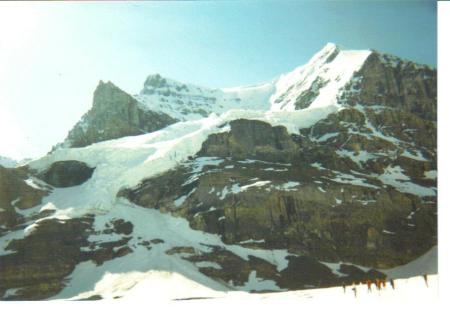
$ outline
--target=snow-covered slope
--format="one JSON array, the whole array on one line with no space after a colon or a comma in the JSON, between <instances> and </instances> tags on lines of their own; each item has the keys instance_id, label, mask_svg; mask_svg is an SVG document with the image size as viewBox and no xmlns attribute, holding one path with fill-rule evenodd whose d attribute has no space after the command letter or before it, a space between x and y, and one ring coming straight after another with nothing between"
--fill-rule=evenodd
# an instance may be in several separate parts
<instances>
[{"instance_id":1,"label":"snow-covered slope","mask_svg":"<svg viewBox=\"0 0 450 313\"><path fill-rule=\"evenodd\" d=\"M373 291L368 290L367 285L362 284L347 286L345 290L341 287L257 294L238 291L220 291L208 288L177 273L160 271L149 271L144 273L138 272L132 272L124 274L107 273L95 287L93 291L83 293L72 299L81 299L93 296L100 296L104 299L122 298L126 300L132 300L166 302L176 300L195 300L210 299L215 305L232 301L244 300L249 301L266 301L281 300L285 301L294 300L303 303L323 301L331 302L335 305L340 304L354 305L360 303L368 304L380 301L399 304L406 300L410 306L411 301L419 301L423 304L431 304L438 299L438 276L429 274L425 280L422 276L394 280L394 286L388 284L379 290L372 286Z\"/></svg>"},{"instance_id":2,"label":"snow-covered slope","mask_svg":"<svg viewBox=\"0 0 450 313\"><path fill-rule=\"evenodd\" d=\"M148 77L140 94L135 97L149 109L153 111L165 113L181 121L190 120L206 117L213 112L219 114L227 111L231 109L243 109L260 110L265 111L269 109L269 97L274 92L274 87L272 83L267 83L255 86L231 88L225 89L214 89L178 82L174 80L161 77L158 73Z\"/></svg>"},{"instance_id":3,"label":"snow-covered slope","mask_svg":"<svg viewBox=\"0 0 450 313\"><path fill-rule=\"evenodd\" d=\"M426 253L410 263L393 268L384 271L388 277L396 279L399 278L404 278L411 277L415 275L420 272L426 273L437 274L438 272L437 264L438 256L438 251L437 247L434 247Z\"/></svg>"},{"instance_id":4,"label":"snow-covered slope","mask_svg":"<svg viewBox=\"0 0 450 313\"><path fill-rule=\"evenodd\" d=\"M326 107L334 105L338 105L337 100L343 87L350 81L354 72L358 71L372 51L367 50L355 51L341 50L337 45L329 43L321 50L306 64L269 82L253 86L216 89L207 88L179 82L156 74L148 77L140 94L134 97L152 111L165 113L181 121L195 119L207 116L213 112L219 114L232 109L239 109L269 111L292 111L312 107ZM311 90L318 94L309 95ZM308 99L303 99L306 95Z\"/></svg>"},{"instance_id":5,"label":"snow-covered slope","mask_svg":"<svg viewBox=\"0 0 450 313\"><path fill-rule=\"evenodd\" d=\"M305 65L298 67L293 71L280 77L275 83L276 91L270 98L271 106L271 110L281 110L292 111L308 107L323 107L333 105L337 105L339 95L342 89L350 80L355 72L359 70L372 51L366 50L342 50L335 44L329 43L320 51Z\"/></svg>"}]
</instances>

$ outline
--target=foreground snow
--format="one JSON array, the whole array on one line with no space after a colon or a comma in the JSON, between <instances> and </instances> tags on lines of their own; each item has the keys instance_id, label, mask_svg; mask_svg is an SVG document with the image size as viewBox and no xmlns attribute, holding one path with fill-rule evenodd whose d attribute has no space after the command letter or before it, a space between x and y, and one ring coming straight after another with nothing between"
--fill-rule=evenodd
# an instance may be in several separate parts
<instances>
[{"instance_id":1,"label":"foreground snow","mask_svg":"<svg viewBox=\"0 0 450 313\"><path fill-rule=\"evenodd\" d=\"M104 277L95 287L94 292L82 294L72 299L85 298L94 295L99 295L104 299L116 299L165 302L175 300L198 300L210 298L215 300L210 304L219 304L226 301L247 300L294 300L302 302L309 301L329 301L335 304L352 304L360 302L369 303L373 301L391 301L396 302L416 300L427 302L436 301L438 296L438 275L428 275L426 281L423 276L394 280L394 288L389 283L378 291L374 285L370 291L366 285L361 284L352 286L317 289L268 293L250 293L239 291L219 291L211 289L192 281L177 273L158 271L150 271L145 273L132 272L124 274L115 274L107 273Z\"/></svg>"}]
</instances>

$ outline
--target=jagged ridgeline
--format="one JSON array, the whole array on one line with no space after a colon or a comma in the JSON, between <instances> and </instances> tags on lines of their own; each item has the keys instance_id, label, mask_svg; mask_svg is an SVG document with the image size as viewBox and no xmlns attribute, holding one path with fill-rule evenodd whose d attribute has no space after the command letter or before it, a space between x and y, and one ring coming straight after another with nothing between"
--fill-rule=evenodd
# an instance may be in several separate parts
<instances>
[{"instance_id":1,"label":"jagged ridgeline","mask_svg":"<svg viewBox=\"0 0 450 313\"><path fill-rule=\"evenodd\" d=\"M436 69L371 50L343 50L333 44L328 44L306 64L269 82L253 86L219 89L206 88L169 79L157 74L148 76L139 95L130 95L112 84L100 82L94 93L93 106L72 129L65 140L44 157L20 166L0 167L0 295L2 299L93 299L125 297L132 287L155 277L154 271L170 273L166 277L185 277L184 283L196 290L209 290L280 291L334 286L367 280L406 277L436 272L437 230Z\"/></svg>"}]
</instances>

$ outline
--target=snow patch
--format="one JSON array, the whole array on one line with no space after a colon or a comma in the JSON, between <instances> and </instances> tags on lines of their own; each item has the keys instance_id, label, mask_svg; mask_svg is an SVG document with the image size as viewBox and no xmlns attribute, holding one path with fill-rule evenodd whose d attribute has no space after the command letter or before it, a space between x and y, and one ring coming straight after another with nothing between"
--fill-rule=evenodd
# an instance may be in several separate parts
<instances>
[{"instance_id":1,"label":"snow patch","mask_svg":"<svg viewBox=\"0 0 450 313\"><path fill-rule=\"evenodd\" d=\"M252 270L247 281L244 286L245 290L254 291L276 290L283 290L278 287L278 286L275 281L262 279L257 277L257 272Z\"/></svg>"},{"instance_id":2,"label":"snow patch","mask_svg":"<svg viewBox=\"0 0 450 313\"><path fill-rule=\"evenodd\" d=\"M369 151L362 150L357 152L355 151L350 151L343 149L339 150L337 150L336 153L337 154L341 157L346 157L350 158L350 159L361 167L361 163L364 163L370 160L378 157L377 155L367 152Z\"/></svg>"},{"instance_id":3,"label":"snow patch","mask_svg":"<svg viewBox=\"0 0 450 313\"><path fill-rule=\"evenodd\" d=\"M405 157L419 161L425 161L423 162L429 161L421 154L423 153L419 150L415 151L414 150L415 154L411 153L409 150L405 150L401 155Z\"/></svg>"},{"instance_id":4,"label":"snow patch","mask_svg":"<svg viewBox=\"0 0 450 313\"><path fill-rule=\"evenodd\" d=\"M212 268L216 269L221 270L222 268L219 264L215 262L205 261L199 261L201 262L196 262L195 265L200 268Z\"/></svg>"},{"instance_id":5,"label":"snow patch","mask_svg":"<svg viewBox=\"0 0 450 313\"><path fill-rule=\"evenodd\" d=\"M275 189L279 190L290 191L294 191L298 189L296 187L300 186L300 183L298 182L290 181L281 185L275 186L274 187Z\"/></svg>"},{"instance_id":6,"label":"snow patch","mask_svg":"<svg viewBox=\"0 0 450 313\"><path fill-rule=\"evenodd\" d=\"M431 170L429 171L425 171L424 173L424 177L428 179L435 180L437 179L437 171L435 170Z\"/></svg>"},{"instance_id":7,"label":"snow patch","mask_svg":"<svg viewBox=\"0 0 450 313\"><path fill-rule=\"evenodd\" d=\"M326 142L327 140L338 136L340 134L337 132L333 132L335 133L329 133L325 134L320 137L316 139L311 140L313 141L318 142Z\"/></svg>"},{"instance_id":8,"label":"snow patch","mask_svg":"<svg viewBox=\"0 0 450 313\"><path fill-rule=\"evenodd\" d=\"M241 187L241 191L245 191L250 188L255 187L261 187L270 183L272 181L260 181L256 182L252 184L246 185Z\"/></svg>"},{"instance_id":9,"label":"snow patch","mask_svg":"<svg viewBox=\"0 0 450 313\"><path fill-rule=\"evenodd\" d=\"M416 195L420 197L431 196L436 196L436 191L432 188L424 187L417 184L411 182L409 177L403 173L403 169L399 166L388 166L384 171L382 175L378 176L378 179L385 184L392 186L401 192L404 192Z\"/></svg>"},{"instance_id":10,"label":"snow patch","mask_svg":"<svg viewBox=\"0 0 450 313\"><path fill-rule=\"evenodd\" d=\"M365 179L361 178L358 178L352 175L339 172L335 171L332 172L337 175L335 176L337 177L331 178L323 177L325 178L339 183L348 184L365 187L377 189L380 188L376 186L365 182Z\"/></svg>"}]
</instances>

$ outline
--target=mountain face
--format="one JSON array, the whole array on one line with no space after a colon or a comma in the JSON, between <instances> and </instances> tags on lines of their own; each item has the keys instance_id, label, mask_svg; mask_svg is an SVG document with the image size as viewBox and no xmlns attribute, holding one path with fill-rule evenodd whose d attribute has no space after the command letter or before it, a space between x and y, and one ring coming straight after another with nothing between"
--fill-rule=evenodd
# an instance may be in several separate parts
<instances>
[{"instance_id":1,"label":"mountain face","mask_svg":"<svg viewBox=\"0 0 450 313\"><path fill-rule=\"evenodd\" d=\"M432 121L437 121L437 104L437 80L436 71L425 65L421 65L389 55L373 52L367 59L363 66L354 76L352 83L347 86L346 90L342 95L344 103L352 104L361 103L367 106L381 105L412 113L421 118ZM354 92L355 89L359 91Z\"/></svg>"},{"instance_id":2,"label":"mountain face","mask_svg":"<svg viewBox=\"0 0 450 313\"><path fill-rule=\"evenodd\" d=\"M72 130L65 142L43 158L29 162L25 168L1 169L0 218L0 296L4 299L41 299L56 298L97 299L111 297L120 285L125 294L131 286L149 279L151 271L171 272L214 290L279 291L334 286L367 280L394 278L436 272L436 260L427 256L436 254L437 222L436 69L373 51L347 51L329 43L306 64L269 82L254 86L219 89L205 88L154 75L148 77L140 94L132 97L110 83L100 83L94 94L93 107Z\"/></svg>"},{"instance_id":3,"label":"mountain face","mask_svg":"<svg viewBox=\"0 0 450 313\"><path fill-rule=\"evenodd\" d=\"M160 113L156 113L145 108L134 98L114 85L110 82L104 83L101 80L94 93L93 104L91 110L87 112L69 133L63 144L66 147L83 147L97 142L124 137L125 136L132 136L155 131L160 129L175 122L175 119L165 114Z\"/></svg>"}]
</instances>

